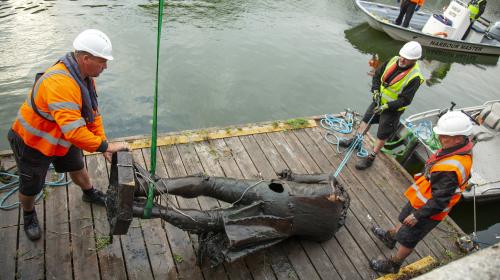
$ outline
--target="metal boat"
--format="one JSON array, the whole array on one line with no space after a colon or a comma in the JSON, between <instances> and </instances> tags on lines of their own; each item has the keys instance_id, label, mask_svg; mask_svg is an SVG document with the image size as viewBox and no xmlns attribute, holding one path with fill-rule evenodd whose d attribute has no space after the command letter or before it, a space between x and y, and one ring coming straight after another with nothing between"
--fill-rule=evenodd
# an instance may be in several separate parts
<instances>
[{"instance_id":1,"label":"metal boat","mask_svg":"<svg viewBox=\"0 0 500 280\"><path fill-rule=\"evenodd\" d=\"M459 109L472 117L475 121L472 139L474 143L473 154L474 155L473 164L468 190L462 194L465 200L489 201L500 199L500 174L498 164L500 157L500 100L493 100L478 106L468 107ZM431 129L436 124L439 117L450 109L435 109L412 115L400 121L401 125L398 134L400 138L386 146L386 151L394 154L403 166L408 169L408 164L410 159L415 159L423 163L427 160L430 155L440 148L439 142Z\"/></svg>"},{"instance_id":2,"label":"metal boat","mask_svg":"<svg viewBox=\"0 0 500 280\"><path fill-rule=\"evenodd\" d=\"M432 48L479 54L496 55L500 55L500 22L492 24L484 20L476 20L471 30L463 41L462 36L465 32L465 24L469 23L464 21L458 33L448 37L447 32L435 32L429 33L428 30L438 30L435 28L428 28L434 23L441 24L437 19L447 19L441 15L434 15L430 13L421 11L415 12L411 20L409 28L404 28L393 23L399 14L400 7L360 0L355 0L356 5L366 16L368 24L373 28L384 32L394 39L401 41L418 41L421 45ZM454 0L450 3L460 7L466 5L458 0ZM452 27L442 24L448 30L453 30Z\"/></svg>"}]
</instances>

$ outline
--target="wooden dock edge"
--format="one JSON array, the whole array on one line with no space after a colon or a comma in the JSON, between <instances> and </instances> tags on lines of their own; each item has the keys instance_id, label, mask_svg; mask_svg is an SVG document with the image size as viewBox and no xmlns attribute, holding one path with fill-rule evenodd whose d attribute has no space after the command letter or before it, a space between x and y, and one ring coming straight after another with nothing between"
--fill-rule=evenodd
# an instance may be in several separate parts
<instances>
[{"instance_id":1,"label":"wooden dock edge","mask_svg":"<svg viewBox=\"0 0 500 280\"><path fill-rule=\"evenodd\" d=\"M388 274L381 277L377 278L377 280L390 280L405 279L409 279L420 275L430 270L438 265L438 263L432 256L428 256L421 259L402 268L401 268L399 272L395 274Z\"/></svg>"},{"instance_id":2,"label":"wooden dock edge","mask_svg":"<svg viewBox=\"0 0 500 280\"><path fill-rule=\"evenodd\" d=\"M241 125L232 125L224 127L213 127L201 129L178 131L159 134L157 140L157 146L180 144L232 137L283 131L305 128L312 128L318 126L318 121L325 115L315 115L317 116L302 117L283 120L270 121L254 123L250 123ZM145 134L115 138L109 142L117 142L121 141L128 142L132 149L146 148L151 146L151 135ZM1 150L0 156L7 156L12 154L12 150ZM90 155L95 153L84 152L85 155ZM342 114L333 114L339 116Z\"/></svg>"}]
</instances>

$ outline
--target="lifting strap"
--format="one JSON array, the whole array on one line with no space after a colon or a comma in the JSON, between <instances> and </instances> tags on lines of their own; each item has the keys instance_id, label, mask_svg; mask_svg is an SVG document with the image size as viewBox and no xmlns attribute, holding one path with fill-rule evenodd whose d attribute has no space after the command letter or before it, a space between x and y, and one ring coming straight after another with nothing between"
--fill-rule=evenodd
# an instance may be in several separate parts
<instances>
[{"instance_id":1,"label":"lifting strap","mask_svg":"<svg viewBox=\"0 0 500 280\"><path fill-rule=\"evenodd\" d=\"M161 35L163 16L164 4L164 0L159 0L158 14L157 37L156 62L156 69L155 86L154 101L153 116L152 131L151 148L150 155L151 153L150 162L150 173L152 178L155 178L156 164L157 140L157 123L158 101L158 89L159 67L159 61L160 45ZM144 218L150 218L153 205L154 184L150 182L148 192L147 199L143 214Z\"/></svg>"}]
</instances>

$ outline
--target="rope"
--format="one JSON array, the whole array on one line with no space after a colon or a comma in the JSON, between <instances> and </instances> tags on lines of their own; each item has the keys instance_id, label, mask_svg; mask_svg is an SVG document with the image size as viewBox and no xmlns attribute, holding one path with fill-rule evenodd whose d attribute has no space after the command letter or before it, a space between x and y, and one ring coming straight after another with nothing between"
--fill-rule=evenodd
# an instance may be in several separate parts
<instances>
[{"instance_id":1,"label":"rope","mask_svg":"<svg viewBox=\"0 0 500 280\"><path fill-rule=\"evenodd\" d=\"M154 177L156 169L156 163L157 141L157 125L158 103L158 91L159 69L160 44L161 40L161 35L163 16L164 4L164 0L159 0L158 16L157 35L156 62L155 85L154 101L153 114L152 133L150 159L150 172L152 177ZM148 192L147 201L144 210L144 218L150 218L153 205L154 195L154 185L150 184Z\"/></svg>"},{"instance_id":2,"label":"rope","mask_svg":"<svg viewBox=\"0 0 500 280\"><path fill-rule=\"evenodd\" d=\"M339 137L334 133L349 134L352 132L354 124L354 114L349 110L347 110L344 118L340 118L336 117L332 114L326 114L324 118L320 120L320 124L327 132L324 137L327 142L336 146L337 153L341 153L339 144L341 140L345 140L347 138ZM364 157L368 156L368 152L363 146L361 141L356 147L358 150L357 157Z\"/></svg>"},{"instance_id":3,"label":"rope","mask_svg":"<svg viewBox=\"0 0 500 280\"><path fill-rule=\"evenodd\" d=\"M474 230L472 234L472 240L473 242L477 241L477 234L476 236L477 229L477 225L476 220L477 222L476 204L476 188L474 185L473 190L473 212L474 218L473 223Z\"/></svg>"},{"instance_id":4,"label":"rope","mask_svg":"<svg viewBox=\"0 0 500 280\"><path fill-rule=\"evenodd\" d=\"M10 172L4 171L0 173L1 178L0 187L0 191L9 191L3 195L0 199L0 210L10 210L18 208L20 202L15 202L11 204L5 205L6 201L12 196L19 190L19 176L14 173L16 172ZM60 173L58 179L54 181L45 181L45 186L52 187L59 187L68 185L72 180L66 181L65 180L66 177L64 173ZM35 201L38 202L43 194L43 192L41 192L36 196ZM49 169L53 169L52 164Z\"/></svg>"},{"instance_id":5,"label":"rope","mask_svg":"<svg viewBox=\"0 0 500 280\"><path fill-rule=\"evenodd\" d=\"M372 114L372 115L368 122L366 128L361 132L363 133L358 133L356 134L356 138L347 149L346 155L344 157L342 161L339 165L337 169L334 174L334 177L337 178L351 156L353 152L357 147L361 147L360 150L361 152L363 138L366 133L368 130L371 123L373 119L376 114Z\"/></svg>"}]
</instances>

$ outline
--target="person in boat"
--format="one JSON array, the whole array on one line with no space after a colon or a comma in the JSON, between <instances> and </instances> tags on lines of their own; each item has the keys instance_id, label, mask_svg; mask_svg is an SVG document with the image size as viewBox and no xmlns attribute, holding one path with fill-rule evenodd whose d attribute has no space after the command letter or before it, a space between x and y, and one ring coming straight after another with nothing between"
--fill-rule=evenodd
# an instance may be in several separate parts
<instances>
[{"instance_id":1,"label":"person in boat","mask_svg":"<svg viewBox=\"0 0 500 280\"><path fill-rule=\"evenodd\" d=\"M109 39L103 32L93 29L89 29L80 33L73 42L75 52L69 52L43 73L38 74L34 85L26 101L22 104L15 120L8 134L8 139L16 161L19 174L19 200L23 212L24 230L29 240L37 240L42 236L34 204L36 195L42 191L49 165L53 164L58 173L68 172L71 178L83 191L82 200L89 202L104 205L104 194L93 187L84 164L82 150L90 152L103 152L109 161L112 152L128 148L125 143L108 143L97 104L97 96L93 78L98 77L107 67L107 61L112 60L112 46Z\"/></svg>"},{"instance_id":2,"label":"person in boat","mask_svg":"<svg viewBox=\"0 0 500 280\"><path fill-rule=\"evenodd\" d=\"M400 12L394 23L397 25L401 25L401 23L404 28L408 27L412 17L415 11L418 11L424 4L425 0L397 0L398 3L400 3Z\"/></svg>"},{"instance_id":3,"label":"person in boat","mask_svg":"<svg viewBox=\"0 0 500 280\"><path fill-rule=\"evenodd\" d=\"M292 236L296 236L315 241L324 241L332 238L334 234L344 223L350 200L347 192L331 174L298 175L286 170L278 174L280 178L268 180L248 180L198 175L175 178L159 178L151 179L149 173L138 165L131 163L129 174L134 174L135 188L133 196L127 196L127 187L120 188L112 178L119 178L118 168L124 169L127 164L121 164L118 160L111 165L111 183L108 189L106 205L111 234L125 234L130 224L130 219L126 230L116 231L121 227L116 216L128 211L135 217L145 219L145 200L140 198L147 196L149 183L155 181L154 197L163 194L177 195L188 198L206 195L231 204L226 207L208 210L180 209L171 204L154 204L149 218L160 218L179 228L198 235L199 245L197 256L200 265L206 257L210 260L211 265L215 266L225 261L232 262L251 253L274 245ZM128 171L119 171L126 175ZM125 153L119 153L121 158ZM132 204L132 197L136 198Z\"/></svg>"},{"instance_id":4,"label":"person in boat","mask_svg":"<svg viewBox=\"0 0 500 280\"><path fill-rule=\"evenodd\" d=\"M466 38L470 31L475 21L479 19L481 17L485 10L487 2L487 0L470 0L468 4L468 8L470 15L470 24L467 30L463 36L462 39L463 40Z\"/></svg>"},{"instance_id":5,"label":"person in boat","mask_svg":"<svg viewBox=\"0 0 500 280\"><path fill-rule=\"evenodd\" d=\"M426 161L423 174L419 173L414 176L415 181L404 193L408 201L400 213L399 218L400 224L396 227L388 230L384 230L377 226L372 227L372 231L388 248L393 249L397 241L400 245L395 255L387 259L371 259L370 266L374 271L385 273L397 273L402 263L413 251L416 245L434 228L446 217L453 207L461 199L461 194L465 189L470 176L473 158L472 153L473 144L469 139L473 129L472 123L469 117L460 111L449 111L440 118L433 130L438 136L442 147Z\"/></svg>"},{"instance_id":6,"label":"person in boat","mask_svg":"<svg viewBox=\"0 0 500 280\"><path fill-rule=\"evenodd\" d=\"M372 124L378 123L377 139L372 152L366 157L362 158L355 166L358 170L363 170L369 168L384 145L386 141L397 129L400 117L404 111L411 103L419 87L424 81L424 79L417 61L422 55L422 47L418 42L410 41L403 46L399 52L399 56L395 56L380 66L373 77L371 91L373 100L366 111L361 123L357 130L358 135L362 133ZM355 136L350 139L343 139L339 141L339 145L343 147L350 147L356 138Z\"/></svg>"}]
</instances>

